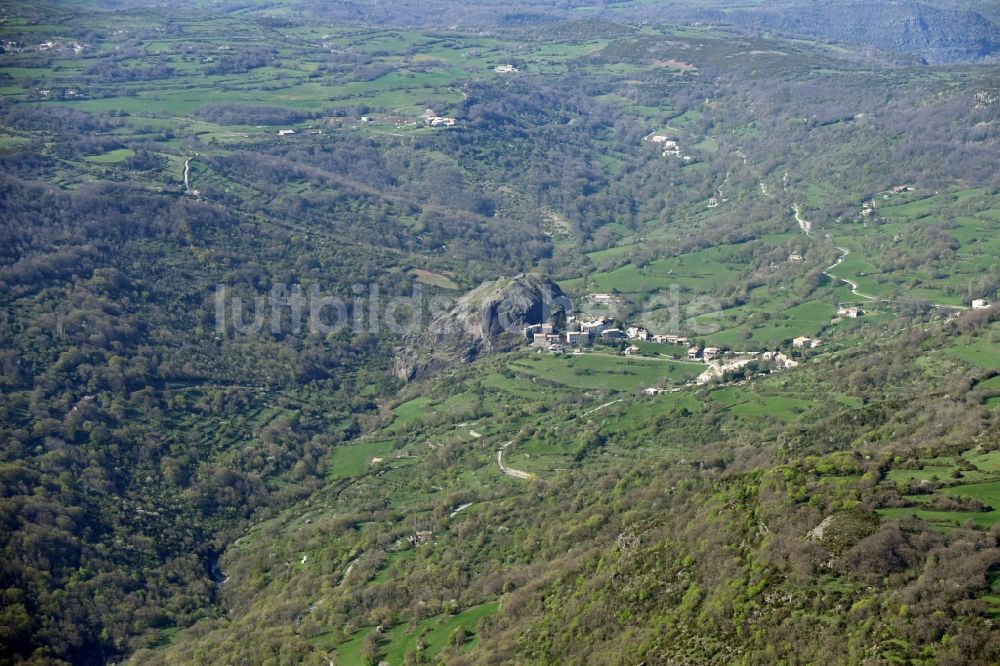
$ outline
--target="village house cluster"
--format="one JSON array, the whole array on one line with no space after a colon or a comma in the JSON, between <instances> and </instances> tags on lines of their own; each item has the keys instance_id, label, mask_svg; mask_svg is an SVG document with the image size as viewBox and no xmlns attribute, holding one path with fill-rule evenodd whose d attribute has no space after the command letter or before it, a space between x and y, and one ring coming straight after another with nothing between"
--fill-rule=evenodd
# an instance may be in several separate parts
<instances>
[{"instance_id":1,"label":"village house cluster","mask_svg":"<svg viewBox=\"0 0 1000 666\"><path fill-rule=\"evenodd\" d=\"M602 316L587 320L579 320L573 316L567 318L567 330L561 334L556 332L552 324L534 324L523 327L523 333L532 346L554 352L558 352L599 341L612 342L628 340L637 341L649 341L660 344L688 344L688 338L676 335L652 335L644 328L637 326L628 326L624 329L615 326L611 319ZM641 350L633 344L624 350L625 355L637 355Z\"/></svg>"}]
</instances>

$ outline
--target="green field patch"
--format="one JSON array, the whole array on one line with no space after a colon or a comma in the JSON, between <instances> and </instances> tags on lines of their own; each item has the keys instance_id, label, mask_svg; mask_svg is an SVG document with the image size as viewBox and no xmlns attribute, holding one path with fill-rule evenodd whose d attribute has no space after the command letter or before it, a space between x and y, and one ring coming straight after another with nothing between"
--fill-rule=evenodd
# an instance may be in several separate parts
<instances>
[{"instance_id":1,"label":"green field patch","mask_svg":"<svg viewBox=\"0 0 1000 666\"><path fill-rule=\"evenodd\" d=\"M951 526L962 525L970 521L982 528L988 528L1000 520L1000 509L987 512L925 510L914 507L880 509L875 512L882 518L889 520L903 520L911 518L916 518L938 526Z\"/></svg>"},{"instance_id":2,"label":"green field patch","mask_svg":"<svg viewBox=\"0 0 1000 666\"><path fill-rule=\"evenodd\" d=\"M393 449L394 441L368 441L358 443L336 446L330 456L328 478L341 478L355 476L363 472L371 466L373 458L384 458Z\"/></svg>"},{"instance_id":3,"label":"green field patch","mask_svg":"<svg viewBox=\"0 0 1000 666\"><path fill-rule=\"evenodd\" d=\"M988 473L1000 473L1000 450L981 453L977 453L974 449L963 453L963 457L982 471Z\"/></svg>"},{"instance_id":4,"label":"green field patch","mask_svg":"<svg viewBox=\"0 0 1000 666\"><path fill-rule=\"evenodd\" d=\"M976 367L991 370L1000 368L1000 345L985 339L979 339L971 343L953 346L943 349L947 354L960 359Z\"/></svg>"},{"instance_id":5,"label":"green field patch","mask_svg":"<svg viewBox=\"0 0 1000 666\"><path fill-rule=\"evenodd\" d=\"M454 290L460 287L446 275L422 269L412 269L410 272L415 278L420 283L445 289Z\"/></svg>"},{"instance_id":6,"label":"green field patch","mask_svg":"<svg viewBox=\"0 0 1000 666\"><path fill-rule=\"evenodd\" d=\"M539 399L552 394L552 389L548 386L540 386L532 382L520 377L509 377L496 373L484 377L481 381L482 386L486 388L499 390L514 395L526 398Z\"/></svg>"},{"instance_id":7,"label":"green field patch","mask_svg":"<svg viewBox=\"0 0 1000 666\"><path fill-rule=\"evenodd\" d=\"M953 471L957 468L952 465L925 465L920 469L894 469L889 471L886 476L887 480L892 482L907 483L913 480L926 480L928 481L948 479Z\"/></svg>"},{"instance_id":8,"label":"green field patch","mask_svg":"<svg viewBox=\"0 0 1000 666\"><path fill-rule=\"evenodd\" d=\"M458 628L462 628L465 633L465 642L459 647L463 651L471 650L479 640L476 631L479 620L496 613L500 602L490 602L476 606L454 615L442 614L430 617L414 625L399 625L377 636L379 657L391 666L402 666L409 652L416 652L418 638L424 643L424 656L431 660L447 645ZM362 651L367 636L376 630L373 626L358 631L352 638L335 647L337 663L352 664L365 663ZM314 644L322 643L322 637L313 637Z\"/></svg>"},{"instance_id":9,"label":"green field patch","mask_svg":"<svg viewBox=\"0 0 1000 666\"><path fill-rule=\"evenodd\" d=\"M417 420L427 413L431 401L429 397L420 396L399 405L392 410L395 416L392 424L395 428L407 425Z\"/></svg>"},{"instance_id":10,"label":"green field patch","mask_svg":"<svg viewBox=\"0 0 1000 666\"><path fill-rule=\"evenodd\" d=\"M845 394L836 394L834 397L837 402L846 406L852 409L860 409L863 405L863 399Z\"/></svg>"},{"instance_id":11,"label":"green field patch","mask_svg":"<svg viewBox=\"0 0 1000 666\"><path fill-rule=\"evenodd\" d=\"M761 394L743 387L733 387L716 390L712 392L708 398L712 401L724 405L729 412L737 416L774 419L784 422L794 421L809 410L815 407L815 403L811 400L780 395L773 395Z\"/></svg>"},{"instance_id":12,"label":"green field patch","mask_svg":"<svg viewBox=\"0 0 1000 666\"><path fill-rule=\"evenodd\" d=\"M510 362L509 367L513 370L575 388L605 389L615 391L632 391L644 386L654 386L661 383L679 383L697 376L704 368L701 364L674 361L666 359L644 359L601 353L587 353L570 356L538 355Z\"/></svg>"},{"instance_id":13,"label":"green field patch","mask_svg":"<svg viewBox=\"0 0 1000 666\"><path fill-rule=\"evenodd\" d=\"M99 164L116 164L124 161L136 155L132 149L123 148L114 150L98 155L85 157L84 159L89 162Z\"/></svg>"}]
</instances>

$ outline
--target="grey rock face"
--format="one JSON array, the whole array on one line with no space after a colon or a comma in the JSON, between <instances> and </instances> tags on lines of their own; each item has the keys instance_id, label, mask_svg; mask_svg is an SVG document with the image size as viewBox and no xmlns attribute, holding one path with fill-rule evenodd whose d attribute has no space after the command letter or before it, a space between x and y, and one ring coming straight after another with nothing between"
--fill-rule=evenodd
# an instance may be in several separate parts
<instances>
[{"instance_id":1,"label":"grey rock face","mask_svg":"<svg viewBox=\"0 0 1000 666\"><path fill-rule=\"evenodd\" d=\"M459 298L451 308L433 318L426 332L409 341L397 351L394 366L394 374L401 379L411 379L456 362L469 362L483 353L509 350L524 340L523 329L526 325L550 322L571 310L571 303L560 288L546 276L534 274L524 274L511 278L503 278L483 284Z\"/></svg>"}]
</instances>

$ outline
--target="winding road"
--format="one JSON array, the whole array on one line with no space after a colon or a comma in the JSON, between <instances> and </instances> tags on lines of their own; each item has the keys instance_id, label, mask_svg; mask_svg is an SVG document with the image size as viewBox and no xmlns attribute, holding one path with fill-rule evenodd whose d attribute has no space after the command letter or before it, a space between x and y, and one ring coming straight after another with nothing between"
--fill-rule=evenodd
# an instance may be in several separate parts
<instances>
[{"instance_id":1,"label":"winding road","mask_svg":"<svg viewBox=\"0 0 1000 666\"><path fill-rule=\"evenodd\" d=\"M510 477L521 479L529 479L533 477L533 475L527 472L510 468L505 463L503 457L508 447L514 443L514 440L510 440L501 446L497 452L497 462L501 472Z\"/></svg>"},{"instance_id":2,"label":"winding road","mask_svg":"<svg viewBox=\"0 0 1000 666\"><path fill-rule=\"evenodd\" d=\"M832 274L831 271L841 264L850 253L849 249L839 246L833 246L841 254L834 263L823 271L823 274L835 280L843 282L849 285L851 293L857 297L872 301L897 302L894 300L875 296L861 292L857 283L849 279ZM802 231L809 237L813 237L812 223L804 218L801 213L801 206L797 203L793 203L795 219ZM937 303L930 303L931 307L962 311L969 309L965 306ZM825 238L830 239L829 234Z\"/></svg>"},{"instance_id":3,"label":"winding road","mask_svg":"<svg viewBox=\"0 0 1000 666\"><path fill-rule=\"evenodd\" d=\"M190 187L189 180L190 168L190 164L193 158L189 157L185 159L184 166L183 177L185 188L187 194L192 194L193 192Z\"/></svg>"},{"instance_id":4,"label":"winding road","mask_svg":"<svg viewBox=\"0 0 1000 666\"><path fill-rule=\"evenodd\" d=\"M841 254L834 263L823 271L823 274L835 280L844 282L850 286L852 294L861 298L873 301L880 300L878 297L872 296L858 291L858 284L848 279L833 275L830 271L839 266L850 253L850 250L839 246L834 246ZM795 219L801 229L808 237L812 237L812 223L804 218L801 213L801 206L797 203L792 203Z\"/></svg>"}]
</instances>

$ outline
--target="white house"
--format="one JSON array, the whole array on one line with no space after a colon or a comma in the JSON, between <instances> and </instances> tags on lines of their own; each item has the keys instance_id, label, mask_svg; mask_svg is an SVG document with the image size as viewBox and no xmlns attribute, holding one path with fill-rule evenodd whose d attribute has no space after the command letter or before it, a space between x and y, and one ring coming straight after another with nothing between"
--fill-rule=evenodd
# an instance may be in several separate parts
<instances>
[{"instance_id":1,"label":"white house","mask_svg":"<svg viewBox=\"0 0 1000 666\"><path fill-rule=\"evenodd\" d=\"M649 335L647 331L643 328L634 326L631 326L626 329L626 334L629 339L633 339L645 341L649 339Z\"/></svg>"},{"instance_id":2,"label":"white house","mask_svg":"<svg viewBox=\"0 0 1000 666\"><path fill-rule=\"evenodd\" d=\"M583 322L580 326L583 332L591 336L599 335L605 328L607 324L606 320L602 319L598 319L588 322Z\"/></svg>"},{"instance_id":3,"label":"white house","mask_svg":"<svg viewBox=\"0 0 1000 666\"><path fill-rule=\"evenodd\" d=\"M588 298L592 301L597 304L610 305L616 303L618 299L613 295L605 293L595 293L589 295Z\"/></svg>"},{"instance_id":4,"label":"white house","mask_svg":"<svg viewBox=\"0 0 1000 666\"><path fill-rule=\"evenodd\" d=\"M971 307L975 310L988 309L989 305L988 301L984 299L977 299L972 301Z\"/></svg>"}]
</instances>

